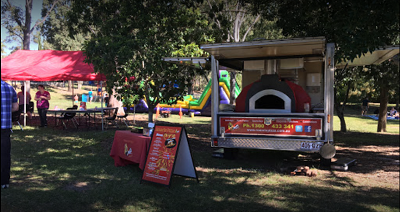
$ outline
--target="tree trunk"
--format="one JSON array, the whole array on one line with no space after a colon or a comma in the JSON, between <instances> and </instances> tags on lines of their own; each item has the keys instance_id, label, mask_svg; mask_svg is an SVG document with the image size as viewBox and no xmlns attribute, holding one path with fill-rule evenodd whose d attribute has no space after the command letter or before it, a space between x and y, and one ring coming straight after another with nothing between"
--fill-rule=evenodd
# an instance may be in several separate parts
<instances>
[{"instance_id":1,"label":"tree trunk","mask_svg":"<svg viewBox=\"0 0 400 212\"><path fill-rule=\"evenodd\" d=\"M68 92L71 92L72 90L72 81L70 80L68 80Z\"/></svg>"},{"instance_id":2,"label":"tree trunk","mask_svg":"<svg viewBox=\"0 0 400 212\"><path fill-rule=\"evenodd\" d=\"M340 104L338 105L336 105L335 108L337 115L340 121L340 131L343 132L347 132L346 122L345 121L343 108L345 107L341 107Z\"/></svg>"},{"instance_id":3,"label":"tree trunk","mask_svg":"<svg viewBox=\"0 0 400 212\"><path fill-rule=\"evenodd\" d=\"M188 93L186 94L190 95L193 95L193 89L195 81L195 79L192 79L191 84L192 85L188 86Z\"/></svg>"},{"instance_id":4,"label":"tree trunk","mask_svg":"<svg viewBox=\"0 0 400 212\"><path fill-rule=\"evenodd\" d=\"M23 49L26 50L30 50L30 37L31 39L30 33L31 29L30 29L31 24L31 20L32 4L33 0L26 0L25 8L26 6L25 13L25 26L23 29L23 34L24 32L23 39Z\"/></svg>"},{"instance_id":5,"label":"tree trunk","mask_svg":"<svg viewBox=\"0 0 400 212\"><path fill-rule=\"evenodd\" d=\"M235 104L235 100L236 98L235 93L236 77L236 73L237 72L234 71L230 72L230 104Z\"/></svg>"},{"instance_id":6,"label":"tree trunk","mask_svg":"<svg viewBox=\"0 0 400 212\"><path fill-rule=\"evenodd\" d=\"M388 91L389 90L388 87L386 85L382 85L380 92L380 105L379 112L378 125L377 132L386 132L387 116L387 112L388 96L389 98Z\"/></svg>"},{"instance_id":7,"label":"tree trunk","mask_svg":"<svg viewBox=\"0 0 400 212\"><path fill-rule=\"evenodd\" d=\"M80 90L82 86L83 82L84 81L79 81L77 82L78 84L78 90Z\"/></svg>"},{"instance_id":8,"label":"tree trunk","mask_svg":"<svg viewBox=\"0 0 400 212\"><path fill-rule=\"evenodd\" d=\"M151 123L153 122L153 111L155 107L156 106L152 104L154 103L150 101L150 94L148 92L148 88L146 87L147 92L146 90L145 94L146 100L148 107L148 122Z\"/></svg>"},{"instance_id":9,"label":"tree trunk","mask_svg":"<svg viewBox=\"0 0 400 212\"><path fill-rule=\"evenodd\" d=\"M334 107L336 111L337 115L340 120L341 130L339 131L343 132L347 132L345 119L344 117L344 113L345 107L347 103L348 98L351 87L352 82L350 80L347 84L347 86L345 98L343 102L343 105L341 105L339 100L338 99L336 95L336 88L334 91Z\"/></svg>"},{"instance_id":10,"label":"tree trunk","mask_svg":"<svg viewBox=\"0 0 400 212\"><path fill-rule=\"evenodd\" d=\"M154 107L152 108L151 109L149 105L149 112L148 116L149 114L148 119L149 123L153 123L153 113Z\"/></svg>"}]
</instances>

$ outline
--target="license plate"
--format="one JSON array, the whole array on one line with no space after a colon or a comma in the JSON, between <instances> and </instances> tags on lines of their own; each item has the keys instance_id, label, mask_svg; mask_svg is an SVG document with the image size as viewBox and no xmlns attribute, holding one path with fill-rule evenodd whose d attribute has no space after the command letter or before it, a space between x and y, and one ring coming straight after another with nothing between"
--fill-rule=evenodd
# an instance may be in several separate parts
<instances>
[{"instance_id":1,"label":"license plate","mask_svg":"<svg viewBox=\"0 0 400 212\"><path fill-rule=\"evenodd\" d=\"M320 143L316 143L306 142L302 142L301 145L301 149L306 150L319 150L322 146L324 144Z\"/></svg>"}]
</instances>

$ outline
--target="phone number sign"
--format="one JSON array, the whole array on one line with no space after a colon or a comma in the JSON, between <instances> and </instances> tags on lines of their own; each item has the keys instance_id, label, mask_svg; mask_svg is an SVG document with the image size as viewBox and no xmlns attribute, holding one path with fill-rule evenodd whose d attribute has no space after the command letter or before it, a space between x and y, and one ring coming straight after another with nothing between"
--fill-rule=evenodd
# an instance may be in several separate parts
<instances>
[{"instance_id":1,"label":"phone number sign","mask_svg":"<svg viewBox=\"0 0 400 212\"><path fill-rule=\"evenodd\" d=\"M254 135L270 135L293 136L316 137L316 132L314 131L322 129L322 120L319 118L293 118L275 117L271 118L249 117L220 117L220 132L227 135L231 134Z\"/></svg>"}]
</instances>

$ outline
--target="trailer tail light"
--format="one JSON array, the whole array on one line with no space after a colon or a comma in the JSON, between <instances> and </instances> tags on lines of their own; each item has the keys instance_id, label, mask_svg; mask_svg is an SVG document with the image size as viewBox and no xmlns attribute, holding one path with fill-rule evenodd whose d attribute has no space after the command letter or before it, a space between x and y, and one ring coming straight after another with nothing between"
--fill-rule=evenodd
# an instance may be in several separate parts
<instances>
[{"instance_id":1,"label":"trailer tail light","mask_svg":"<svg viewBox=\"0 0 400 212\"><path fill-rule=\"evenodd\" d=\"M218 138L213 138L213 146L218 146Z\"/></svg>"},{"instance_id":2,"label":"trailer tail light","mask_svg":"<svg viewBox=\"0 0 400 212\"><path fill-rule=\"evenodd\" d=\"M327 119L327 123L330 123L330 114L328 114Z\"/></svg>"}]
</instances>

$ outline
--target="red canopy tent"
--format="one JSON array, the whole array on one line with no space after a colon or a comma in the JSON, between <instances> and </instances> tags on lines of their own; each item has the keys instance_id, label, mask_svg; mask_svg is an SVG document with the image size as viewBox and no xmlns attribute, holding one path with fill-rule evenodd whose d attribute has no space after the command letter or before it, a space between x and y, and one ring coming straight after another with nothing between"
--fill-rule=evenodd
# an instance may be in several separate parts
<instances>
[{"instance_id":1,"label":"red canopy tent","mask_svg":"<svg viewBox=\"0 0 400 212\"><path fill-rule=\"evenodd\" d=\"M107 78L102 74L95 74L94 69L92 64L83 63L86 56L84 56L82 51L67 51L45 50L19 50L1 60L1 76L2 80L27 81L55 81L62 80L85 81L103 81ZM26 125L26 118L24 115L24 126ZM26 105L24 108L24 114L26 113Z\"/></svg>"},{"instance_id":2,"label":"red canopy tent","mask_svg":"<svg viewBox=\"0 0 400 212\"><path fill-rule=\"evenodd\" d=\"M85 58L82 51L67 51L45 50L19 50L1 60L1 78L4 80L37 81L55 81L62 80L85 81L101 81L105 80L105 76L102 74L95 74L94 71L93 66L83 62Z\"/></svg>"}]
</instances>

